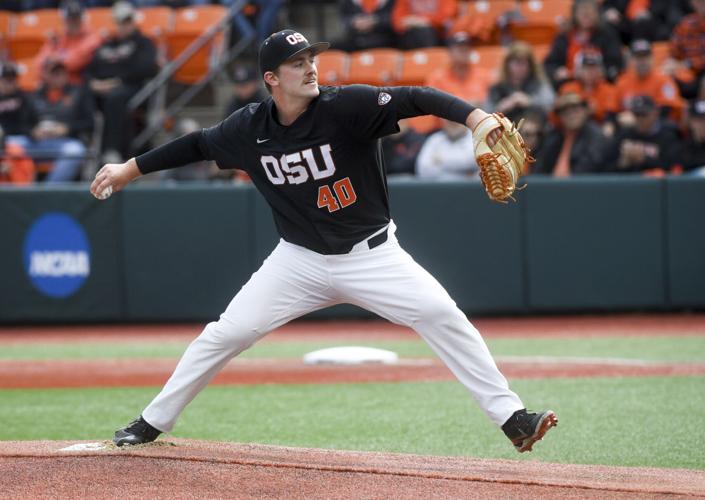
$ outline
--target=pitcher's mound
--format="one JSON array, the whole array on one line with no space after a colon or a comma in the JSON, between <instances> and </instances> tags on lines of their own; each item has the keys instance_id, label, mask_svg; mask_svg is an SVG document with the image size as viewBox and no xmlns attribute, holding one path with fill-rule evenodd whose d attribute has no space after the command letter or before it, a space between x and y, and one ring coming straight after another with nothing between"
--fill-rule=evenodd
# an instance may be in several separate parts
<instances>
[{"instance_id":1,"label":"pitcher's mound","mask_svg":"<svg viewBox=\"0 0 705 500\"><path fill-rule=\"evenodd\" d=\"M167 438L147 445L118 449L108 441L90 442L47 441L25 442L0 442L0 490L2 498L245 498L315 498L338 499L363 498L575 498L656 498L671 494L705 494L705 473L689 470L551 464L532 461L496 460L383 453L339 451L259 445L196 441Z\"/></svg>"}]
</instances>

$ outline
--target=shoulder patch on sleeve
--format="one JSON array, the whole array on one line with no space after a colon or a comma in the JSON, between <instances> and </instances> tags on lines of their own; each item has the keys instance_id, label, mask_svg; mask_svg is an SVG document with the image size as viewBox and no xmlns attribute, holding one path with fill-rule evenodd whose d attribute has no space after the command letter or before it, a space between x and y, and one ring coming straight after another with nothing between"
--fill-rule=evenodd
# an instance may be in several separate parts
<instances>
[{"instance_id":1,"label":"shoulder patch on sleeve","mask_svg":"<svg viewBox=\"0 0 705 500\"><path fill-rule=\"evenodd\" d=\"M378 95L378 104L381 106L388 104L391 101L392 97L389 93L385 92L380 92Z\"/></svg>"}]
</instances>

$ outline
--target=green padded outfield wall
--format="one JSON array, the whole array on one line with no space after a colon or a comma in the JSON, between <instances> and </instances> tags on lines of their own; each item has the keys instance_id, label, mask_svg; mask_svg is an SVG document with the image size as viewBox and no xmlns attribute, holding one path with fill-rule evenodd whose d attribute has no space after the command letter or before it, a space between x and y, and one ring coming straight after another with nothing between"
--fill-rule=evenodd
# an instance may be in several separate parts
<instances>
[{"instance_id":1,"label":"green padded outfield wall","mask_svg":"<svg viewBox=\"0 0 705 500\"><path fill-rule=\"evenodd\" d=\"M701 308L705 305L705 178L671 178L666 183L666 201L668 217L668 287L670 304L680 307Z\"/></svg>"},{"instance_id":2,"label":"green padded outfield wall","mask_svg":"<svg viewBox=\"0 0 705 500\"><path fill-rule=\"evenodd\" d=\"M518 202L504 205L489 202L478 182L426 183L398 180L389 183L391 208L400 243L446 287L461 308L471 314L520 314L538 312L705 309L705 223L705 179L651 179L626 177L590 177L559 180L531 176L527 190L517 193ZM85 185L67 188L0 188L0 323L82 321L205 321L215 319L277 243L271 211L251 186L191 185L164 187L146 184L133 186L103 203L91 198ZM314 313L314 317L371 317L368 312L346 305Z\"/></svg>"},{"instance_id":3,"label":"green padded outfield wall","mask_svg":"<svg viewBox=\"0 0 705 500\"><path fill-rule=\"evenodd\" d=\"M249 187L189 185L171 188L157 188L137 186L122 193L123 200L122 225L124 232L124 261L127 320L193 320L216 319L225 308L236 291L246 282L252 268L251 255L252 230L250 202L254 192Z\"/></svg>"},{"instance_id":4,"label":"green padded outfield wall","mask_svg":"<svg viewBox=\"0 0 705 500\"><path fill-rule=\"evenodd\" d=\"M529 308L536 311L577 310L603 310L664 308L666 295L664 265L665 261L663 181L658 179L627 177L587 177L574 180L530 179L530 186L523 194L528 207L525 229L527 235Z\"/></svg>"}]
</instances>

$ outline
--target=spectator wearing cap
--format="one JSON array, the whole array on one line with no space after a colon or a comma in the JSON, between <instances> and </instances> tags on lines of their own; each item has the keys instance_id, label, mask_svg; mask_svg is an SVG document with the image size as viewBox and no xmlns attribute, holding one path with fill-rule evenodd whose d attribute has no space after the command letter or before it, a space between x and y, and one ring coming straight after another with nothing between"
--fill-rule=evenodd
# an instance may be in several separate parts
<instances>
[{"instance_id":1,"label":"spectator wearing cap","mask_svg":"<svg viewBox=\"0 0 705 500\"><path fill-rule=\"evenodd\" d=\"M612 162L612 170L617 172L659 174L669 171L676 163L679 140L676 127L670 123L662 119L657 105L653 98L647 95L639 95L632 98L630 104L630 110L635 118L634 126L620 129L614 140L611 154Z\"/></svg>"},{"instance_id":2,"label":"spectator wearing cap","mask_svg":"<svg viewBox=\"0 0 705 500\"><path fill-rule=\"evenodd\" d=\"M340 18L345 32L345 38L337 44L339 49L348 51L363 50L382 47L394 47L396 43L396 36L391 24L391 15L394 4L393 0L372 0L368 1L358 0L342 0L339 5Z\"/></svg>"},{"instance_id":3,"label":"spectator wearing cap","mask_svg":"<svg viewBox=\"0 0 705 500\"><path fill-rule=\"evenodd\" d=\"M620 38L612 27L601 22L598 2L594 0L574 0L572 12L572 27L566 31L558 34L552 43L551 48L544 62L544 66L547 74L556 88L572 77L577 54L587 50L594 50L601 54L607 79L613 81L621 71L623 64Z\"/></svg>"},{"instance_id":4,"label":"spectator wearing cap","mask_svg":"<svg viewBox=\"0 0 705 500\"><path fill-rule=\"evenodd\" d=\"M500 112L517 122L528 108L534 107L547 111L552 107L555 95L544 74L543 69L536 60L531 46L523 42L515 42L508 48L502 64L499 81L490 87L486 107L487 109Z\"/></svg>"},{"instance_id":5,"label":"spectator wearing cap","mask_svg":"<svg viewBox=\"0 0 705 500\"><path fill-rule=\"evenodd\" d=\"M233 87L233 95L225 109L224 119L242 107L250 103L258 103L263 101L268 97L261 84L261 80L253 67L244 65L238 65L232 73Z\"/></svg>"},{"instance_id":6,"label":"spectator wearing cap","mask_svg":"<svg viewBox=\"0 0 705 500\"><path fill-rule=\"evenodd\" d=\"M87 152L84 142L88 140L93 129L94 108L92 100L85 87L71 84L67 69L62 61L48 59L42 73L42 84L32 97L33 110L36 116L36 124L31 133L32 140L26 150L36 162L53 162L53 167L46 177L44 182L64 182L77 180Z\"/></svg>"},{"instance_id":7,"label":"spectator wearing cap","mask_svg":"<svg viewBox=\"0 0 705 500\"><path fill-rule=\"evenodd\" d=\"M61 60L68 70L71 83L80 84L83 80L83 71L90 62L94 52L103 41L102 33L88 31L84 25L84 8L79 0L68 0L62 6L61 11L63 23L63 31L57 36L50 37L45 43L36 57L34 62L40 72L48 59Z\"/></svg>"},{"instance_id":8,"label":"spectator wearing cap","mask_svg":"<svg viewBox=\"0 0 705 500\"><path fill-rule=\"evenodd\" d=\"M705 99L694 101L690 107L688 115L688 136L679 147L679 163L686 171L696 175L705 176Z\"/></svg>"},{"instance_id":9,"label":"spectator wearing cap","mask_svg":"<svg viewBox=\"0 0 705 500\"><path fill-rule=\"evenodd\" d=\"M2 127L0 127L0 184L29 184L33 182L35 173L34 163L24 150L20 144L6 141L6 137Z\"/></svg>"},{"instance_id":10,"label":"spectator wearing cap","mask_svg":"<svg viewBox=\"0 0 705 500\"><path fill-rule=\"evenodd\" d=\"M609 140L603 133L598 125L591 120L589 107L583 96L577 93L565 93L557 97L554 106L554 111L557 116L557 126L548 132L535 163L531 168L532 173L547 174L557 177L564 177L576 174L584 174L600 172L607 167Z\"/></svg>"},{"instance_id":11,"label":"spectator wearing cap","mask_svg":"<svg viewBox=\"0 0 705 500\"><path fill-rule=\"evenodd\" d=\"M112 17L116 27L116 33L105 41L95 52L87 71L89 78L89 83L98 107L103 114L104 120L102 143L103 162L108 163L118 163L132 154L130 146L134 132L133 116L128 108L128 102L147 80L155 75L158 71L156 47L152 41L140 32L135 22L136 9L127 1L117 1L112 8Z\"/></svg>"},{"instance_id":12,"label":"spectator wearing cap","mask_svg":"<svg viewBox=\"0 0 705 500\"><path fill-rule=\"evenodd\" d=\"M630 46L631 60L629 67L616 81L617 94L620 110L619 121L622 126L630 125L635 121L629 110L631 98L638 95L649 95L661 109L662 115L675 121L679 121L685 104L680 95L678 87L672 78L654 68L651 43L646 39L634 40Z\"/></svg>"},{"instance_id":13,"label":"spectator wearing cap","mask_svg":"<svg viewBox=\"0 0 705 500\"><path fill-rule=\"evenodd\" d=\"M398 37L398 48L405 50L442 45L444 39L457 10L457 0L395 0L392 12L392 26Z\"/></svg>"},{"instance_id":14,"label":"spectator wearing cap","mask_svg":"<svg viewBox=\"0 0 705 500\"><path fill-rule=\"evenodd\" d=\"M691 99L696 96L699 83L705 76L705 0L690 0L694 11L692 14L685 16L673 31L670 42L670 57L664 67L666 72L675 78L684 98ZM695 77L691 79L679 73L680 68L689 70Z\"/></svg>"},{"instance_id":15,"label":"spectator wearing cap","mask_svg":"<svg viewBox=\"0 0 705 500\"><path fill-rule=\"evenodd\" d=\"M34 125L34 116L29 95L20 89L18 83L18 71L16 65L10 62L0 63L0 126L4 132L4 136L11 142L19 142L26 145L30 132Z\"/></svg>"},{"instance_id":16,"label":"spectator wearing cap","mask_svg":"<svg viewBox=\"0 0 705 500\"><path fill-rule=\"evenodd\" d=\"M591 111L591 118L603 126L603 131L608 135L612 135L614 131L614 123L619 107L616 87L607 81L604 76L604 71L601 54L595 51L587 50L576 55L575 74L575 80L563 84L560 88L559 93L577 93L583 96Z\"/></svg>"},{"instance_id":17,"label":"spectator wearing cap","mask_svg":"<svg viewBox=\"0 0 705 500\"><path fill-rule=\"evenodd\" d=\"M495 78L491 71L472 63L470 58L471 52L471 40L466 32L457 32L448 39L449 49L449 66L442 68L438 68L430 73L426 80L425 85L447 92L474 104L480 105L486 101L489 89ZM441 125L439 119L428 120L426 127L418 131L428 132L437 130Z\"/></svg>"}]
</instances>

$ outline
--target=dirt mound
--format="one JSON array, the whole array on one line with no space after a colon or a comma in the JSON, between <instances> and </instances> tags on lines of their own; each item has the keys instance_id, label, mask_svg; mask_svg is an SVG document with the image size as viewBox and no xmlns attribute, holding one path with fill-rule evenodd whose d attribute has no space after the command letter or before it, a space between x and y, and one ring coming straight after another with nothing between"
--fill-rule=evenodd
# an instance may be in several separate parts
<instances>
[{"instance_id":1,"label":"dirt mound","mask_svg":"<svg viewBox=\"0 0 705 500\"><path fill-rule=\"evenodd\" d=\"M668 495L705 495L705 473L691 470L568 465L519 460L485 460L462 457L444 457L364 452L354 452L170 439L151 444L119 450L109 443L96 443L53 441L0 443L0 490L5 498L223 498L341 498L535 498L662 498Z\"/></svg>"}]
</instances>

